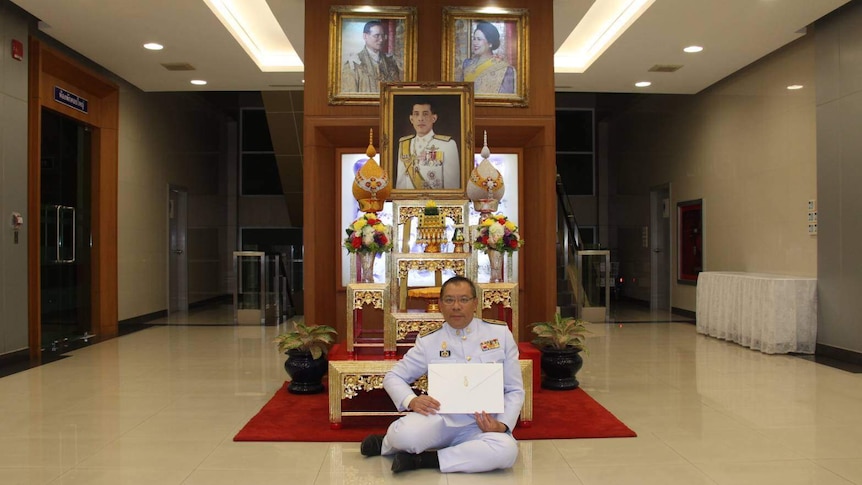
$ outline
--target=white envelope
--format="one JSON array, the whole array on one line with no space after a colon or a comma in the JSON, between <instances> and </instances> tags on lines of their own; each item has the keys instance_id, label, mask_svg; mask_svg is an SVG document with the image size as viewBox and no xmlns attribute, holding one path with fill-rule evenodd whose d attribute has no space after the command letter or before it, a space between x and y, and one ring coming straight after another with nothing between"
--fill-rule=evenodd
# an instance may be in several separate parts
<instances>
[{"instance_id":1,"label":"white envelope","mask_svg":"<svg viewBox=\"0 0 862 485\"><path fill-rule=\"evenodd\" d=\"M503 384L503 363L466 364L462 363L450 364L429 364L428 379L428 394L441 403L440 414L470 414L483 411L492 414L502 413L504 409Z\"/></svg>"}]
</instances>

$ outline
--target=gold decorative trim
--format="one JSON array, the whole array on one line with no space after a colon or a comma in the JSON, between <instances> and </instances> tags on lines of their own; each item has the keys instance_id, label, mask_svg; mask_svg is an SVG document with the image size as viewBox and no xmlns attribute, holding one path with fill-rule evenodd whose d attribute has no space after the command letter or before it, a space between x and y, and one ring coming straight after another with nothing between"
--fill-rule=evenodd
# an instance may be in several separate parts
<instances>
[{"instance_id":1,"label":"gold decorative trim","mask_svg":"<svg viewBox=\"0 0 862 485\"><path fill-rule=\"evenodd\" d=\"M343 377L343 396L348 399L354 398L362 391L367 392L376 389L382 389L384 375L376 374L345 374Z\"/></svg>"},{"instance_id":2,"label":"gold decorative trim","mask_svg":"<svg viewBox=\"0 0 862 485\"><path fill-rule=\"evenodd\" d=\"M396 340L401 341L405 339L409 333L416 332L421 336L438 329L442 326L443 322L442 320L398 320L396 324Z\"/></svg>"},{"instance_id":3,"label":"gold decorative trim","mask_svg":"<svg viewBox=\"0 0 862 485\"><path fill-rule=\"evenodd\" d=\"M380 309L384 308L384 292L381 290L358 290L354 292L353 305L353 309L360 309L364 306L371 305L376 309Z\"/></svg>"},{"instance_id":4,"label":"gold decorative trim","mask_svg":"<svg viewBox=\"0 0 862 485\"><path fill-rule=\"evenodd\" d=\"M507 308L512 308L512 294L511 290L493 289L482 291L482 302L483 308L491 308L492 305L497 304L501 304Z\"/></svg>"},{"instance_id":5,"label":"gold decorative trim","mask_svg":"<svg viewBox=\"0 0 862 485\"><path fill-rule=\"evenodd\" d=\"M415 217L417 218L424 214L424 207L414 206L404 207L399 208L399 212L398 217L399 217L398 224L404 224L408 220Z\"/></svg>"},{"instance_id":6,"label":"gold decorative trim","mask_svg":"<svg viewBox=\"0 0 862 485\"><path fill-rule=\"evenodd\" d=\"M410 386L413 388L421 390L423 392L427 393L428 385L428 379L427 374L422 376Z\"/></svg>"},{"instance_id":7,"label":"gold decorative trim","mask_svg":"<svg viewBox=\"0 0 862 485\"><path fill-rule=\"evenodd\" d=\"M406 278L411 270L421 270L434 271L451 270L460 275L465 275L466 267L466 261L460 260L437 259L433 260L428 259L424 260L416 259L398 259L398 278Z\"/></svg>"},{"instance_id":8,"label":"gold decorative trim","mask_svg":"<svg viewBox=\"0 0 862 485\"><path fill-rule=\"evenodd\" d=\"M381 373L381 371L365 373L342 373L342 396L346 399L352 399L360 394L360 392L368 392L378 389L383 389L383 380L388 369ZM428 387L428 380L427 375L423 375L412 384L411 388L426 392ZM388 367L394 366L394 362Z\"/></svg>"},{"instance_id":9,"label":"gold decorative trim","mask_svg":"<svg viewBox=\"0 0 862 485\"><path fill-rule=\"evenodd\" d=\"M398 213L398 224L403 224L413 217L418 218L424 214L424 206L400 206ZM439 214L444 217L448 217L452 219L455 224L462 225L463 223L463 208L460 206L448 206L440 204L438 206Z\"/></svg>"},{"instance_id":10,"label":"gold decorative trim","mask_svg":"<svg viewBox=\"0 0 862 485\"><path fill-rule=\"evenodd\" d=\"M460 207L448 206L440 206L439 209L440 215L442 216L451 218L456 224L463 224L463 215Z\"/></svg>"}]
</instances>

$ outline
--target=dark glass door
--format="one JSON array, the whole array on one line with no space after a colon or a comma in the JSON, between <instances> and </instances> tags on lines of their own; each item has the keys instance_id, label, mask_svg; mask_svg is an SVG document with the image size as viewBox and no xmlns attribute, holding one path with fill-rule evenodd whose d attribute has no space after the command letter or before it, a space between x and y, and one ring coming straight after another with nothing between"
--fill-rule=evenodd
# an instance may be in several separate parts
<instances>
[{"instance_id":1,"label":"dark glass door","mask_svg":"<svg viewBox=\"0 0 862 485\"><path fill-rule=\"evenodd\" d=\"M41 319L42 351L60 351L86 341L90 335L91 325L91 223L90 193L91 189L91 132L85 124L43 108L41 130Z\"/></svg>"}]
</instances>

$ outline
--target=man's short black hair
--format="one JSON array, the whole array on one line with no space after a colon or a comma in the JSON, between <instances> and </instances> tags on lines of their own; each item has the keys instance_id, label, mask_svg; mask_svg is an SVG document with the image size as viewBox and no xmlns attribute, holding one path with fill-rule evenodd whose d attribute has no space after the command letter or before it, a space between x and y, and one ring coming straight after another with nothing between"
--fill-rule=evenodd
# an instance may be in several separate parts
<instances>
[{"instance_id":1,"label":"man's short black hair","mask_svg":"<svg viewBox=\"0 0 862 485\"><path fill-rule=\"evenodd\" d=\"M426 97L420 97L415 99L412 103L411 108L411 113L413 112L412 107L415 107L417 105L428 105L432 114L436 114L435 107L430 98Z\"/></svg>"},{"instance_id":2,"label":"man's short black hair","mask_svg":"<svg viewBox=\"0 0 862 485\"><path fill-rule=\"evenodd\" d=\"M363 32L365 34L370 34L371 28L375 26L379 26L382 30L382 22L378 20L373 20L368 22L364 25Z\"/></svg>"},{"instance_id":3,"label":"man's short black hair","mask_svg":"<svg viewBox=\"0 0 862 485\"><path fill-rule=\"evenodd\" d=\"M460 275L456 275L444 282L441 288L440 294L441 299L447 287L452 284L466 283L470 286L472 297L475 298L477 297L477 290L474 282L470 279Z\"/></svg>"}]
</instances>

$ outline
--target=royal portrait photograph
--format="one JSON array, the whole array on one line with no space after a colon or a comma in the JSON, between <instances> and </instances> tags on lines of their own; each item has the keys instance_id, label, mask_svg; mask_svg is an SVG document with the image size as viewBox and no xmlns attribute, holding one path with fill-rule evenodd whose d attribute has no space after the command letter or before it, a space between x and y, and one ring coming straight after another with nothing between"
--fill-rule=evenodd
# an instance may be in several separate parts
<instances>
[{"instance_id":1,"label":"royal portrait photograph","mask_svg":"<svg viewBox=\"0 0 862 485\"><path fill-rule=\"evenodd\" d=\"M384 85L381 97L381 127L382 139L388 143L381 151L382 166L390 175L393 185L392 198L421 198L454 199L463 198L466 193L466 178L472 168L472 109L469 101L472 95L471 86L465 83L440 83L406 84Z\"/></svg>"},{"instance_id":2,"label":"royal portrait photograph","mask_svg":"<svg viewBox=\"0 0 862 485\"><path fill-rule=\"evenodd\" d=\"M356 7L335 6L330 9L330 42L328 72L329 104L378 104L381 83L414 81L416 58L415 7L372 7L360 9Z\"/></svg>"},{"instance_id":3,"label":"royal portrait photograph","mask_svg":"<svg viewBox=\"0 0 862 485\"><path fill-rule=\"evenodd\" d=\"M444 12L444 34L443 77L445 81L473 83L476 103L480 105L513 106L527 106L527 75L528 71L527 38L528 13L526 9L501 9L492 14L465 7L445 7Z\"/></svg>"}]
</instances>

